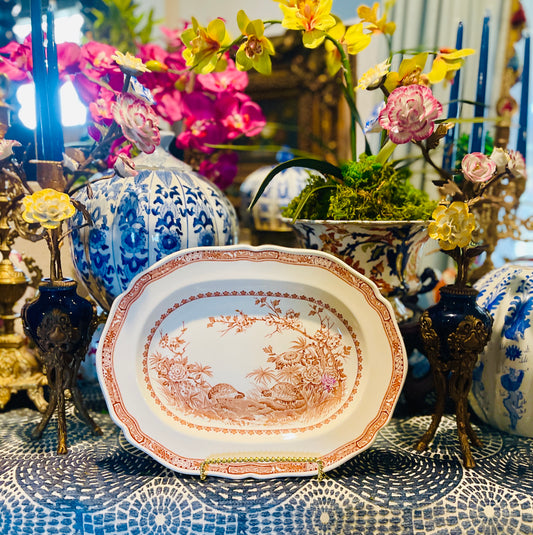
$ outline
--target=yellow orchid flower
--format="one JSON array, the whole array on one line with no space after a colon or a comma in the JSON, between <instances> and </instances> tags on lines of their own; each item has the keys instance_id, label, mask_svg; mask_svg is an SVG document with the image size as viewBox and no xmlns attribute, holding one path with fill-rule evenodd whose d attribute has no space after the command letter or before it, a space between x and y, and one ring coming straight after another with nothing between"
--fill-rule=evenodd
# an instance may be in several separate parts
<instances>
[{"instance_id":1,"label":"yellow orchid flower","mask_svg":"<svg viewBox=\"0 0 533 535\"><path fill-rule=\"evenodd\" d=\"M209 23L208 27L202 27L194 17L192 17L192 27L184 31L182 35L182 42L187 46L183 53L187 66L193 67L195 72L203 74L211 72L215 70L223 70L226 65L225 61L219 57L220 50L230 45L231 39L226 30L225 23L220 19L215 19Z\"/></svg>"},{"instance_id":2,"label":"yellow orchid flower","mask_svg":"<svg viewBox=\"0 0 533 535\"><path fill-rule=\"evenodd\" d=\"M282 26L288 29L299 30L303 30L302 42L306 48L316 48L325 40L325 32L335 26L336 21L333 15L331 15L332 0L296 0L293 7L282 3L278 4L284 15L282 22Z\"/></svg>"},{"instance_id":3,"label":"yellow orchid flower","mask_svg":"<svg viewBox=\"0 0 533 535\"><path fill-rule=\"evenodd\" d=\"M433 62L431 71L428 74L428 79L431 84L435 84L440 82L445 79L450 82L455 75L455 72L461 68L464 63L464 57L472 54L476 51L468 48L459 50L445 48L447 49L441 49L439 53L436 57Z\"/></svg>"},{"instance_id":4,"label":"yellow orchid flower","mask_svg":"<svg viewBox=\"0 0 533 535\"><path fill-rule=\"evenodd\" d=\"M370 34L363 33L364 29L362 23L357 24L350 26L347 31L341 20L335 16L336 21L336 25L327 31L327 35L342 45L345 45L349 54L355 55L364 49L370 44L371 38ZM326 52L326 65L330 76L334 76L341 67L341 56L335 44L327 39L324 44Z\"/></svg>"},{"instance_id":5,"label":"yellow orchid flower","mask_svg":"<svg viewBox=\"0 0 533 535\"><path fill-rule=\"evenodd\" d=\"M340 52L332 41L326 40L324 43L324 47L326 52L325 56L326 66L329 75L333 77L338 72L342 65ZM336 17L336 25L327 31L328 35L340 44L347 30L341 20Z\"/></svg>"},{"instance_id":6,"label":"yellow orchid flower","mask_svg":"<svg viewBox=\"0 0 533 535\"><path fill-rule=\"evenodd\" d=\"M390 94L395 88L402 86L414 84L427 85L425 77L422 73L427 60L428 53L427 52L416 54L414 57L403 59L397 72L389 72L384 85Z\"/></svg>"},{"instance_id":7,"label":"yellow orchid flower","mask_svg":"<svg viewBox=\"0 0 533 535\"><path fill-rule=\"evenodd\" d=\"M394 2L387 3L386 10L381 19L378 19L379 2L374 3L372 8L365 5L359 6L357 11L358 15L362 22L367 24L366 29L370 30L373 33L382 33L386 35L393 35L397 25L393 22L387 22L388 9Z\"/></svg>"},{"instance_id":8,"label":"yellow orchid flower","mask_svg":"<svg viewBox=\"0 0 533 535\"><path fill-rule=\"evenodd\" d=\"M240 46L236 54L236 64L238 69L245 71L253 68L262 74L267 75L271 74L272 67L270 56L275 54L274 48L270 40L264 36L264 23L259 19L251 21L242 9L237 14L237 20L240 31L247 38Z\"/></svg>"}]
</instances>

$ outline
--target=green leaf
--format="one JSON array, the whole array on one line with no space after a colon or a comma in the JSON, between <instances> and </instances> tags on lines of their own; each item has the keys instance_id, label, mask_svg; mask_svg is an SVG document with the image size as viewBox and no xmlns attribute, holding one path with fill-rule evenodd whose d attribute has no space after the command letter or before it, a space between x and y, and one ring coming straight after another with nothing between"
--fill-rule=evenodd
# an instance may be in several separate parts
<instances>
[{"instance_id":1,"label":"green leaf","mask_svg":"<svg viewBox=\"0 0 533 535\"><path fill-rule=\"evenodd\" d=\"M269 172L261 184L248 209L252 209L270 183L278 174L286 169L294 167L299 167L311 169L336 178L342 182L343 176L340 168L323 160L317 160L309 158L296 158L294 159L280 163Z\"/></svg>"},{"instance_id":2,"label":"green leaf","mask_svg":"<svg viewBox=\"0 0 533 535\"><path fill-rule=\"evenodd\" d=\"M293 222L297 220L302 210L311 196L318 191L323 189L332 188L336 187L336 184L330 184L325 184L311 189L304 195L301 198L296 209L295 209L292 221Z\"/></svg>"}]
</instances>

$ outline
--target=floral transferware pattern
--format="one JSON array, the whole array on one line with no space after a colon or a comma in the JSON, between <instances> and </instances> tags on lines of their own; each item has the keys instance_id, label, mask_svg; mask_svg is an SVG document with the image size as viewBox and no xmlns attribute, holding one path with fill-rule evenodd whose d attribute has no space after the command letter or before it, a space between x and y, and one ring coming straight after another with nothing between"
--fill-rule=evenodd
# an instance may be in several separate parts
<instances>
[{"instance_id":1,"label":"floral transferware pattern","mask_svg":"<svg viewBox=\"0 0 533 535\"><path fill-rule=\"evenodd\" d=\"M112 306L98 346L96 362L98 375L110 414L130 442L173 470L198 476L205 465L205 474L239 479L245 477L269 478L290 475L313 475L330 470L369 447L380 429L390 420L405 378L408 358L391 305L380 294L375 285L335 257L323 252L268 246L196 247L173 253L137 276ZM232 402L246 404L253 391L269 401L262 406L271 417L254 412L255 421L218 414L216 419L209 419L200 411L189 415L164 399L157 368L151 368L150 355L161 353L159 372L179 385L187 384L204 392L195 396L195 403L216 406L209 401L209 392L233 411ZM326 363L318 384L316 369L292 374L293 384L276 368L303 334L291 328L298 323L291 309L297 314L308 336L303 343L313 364ZM298 389L313 384L305 393L309 399L312 392L338 398L325 415L311 408L308 414L297 407L302 403ZM318 360L312 355L317 339L323 352ZM275 376L263 385L261 379L268 368ZM295 416L292 421L283 405L289 405ZM259 318L243 325L245 318ZM194 379L183 383L184 374Z\"/></svg>"},{"instance_id":2,"label":"floral transferware pattern","mask_svg":"<svg viewBox=\"0 0 533 535\"><path fill-rule=\"evenodd\" d=\"M345 367L358 361L359 343L345 319L326 304L301 296L282 294L273 297L257 292L249 292L252 313L237 309L234 313L207 317L196 329L215 329L222 344L226 335L237 337L249 331L255 336L264 336L266 345L261 349L264 355L264 364L254 369L242 371L248 381L247 389L224 382L209 380L217 375L214 367L189 360L191 337L185 324L172 336L158 328L151 342L148 357L148 378L159 405L182 419L229 425L236 424L245 428L277 428L298 423L298 430L311 424L319 425L342 407L347 395L354 396L361 370L359 361L355 382L348 381ZM239 298L241 304L245 293L216 292L219 295L204 295L205 306L210 308L212 300ZM347 346L343 331L352 334L353 343ZM185 299L184 306L199 297ZM226 367L226 362L218 362L219 367ZM254 356L250 355L250 362L255 362Z\"/></svg>"}]
</instances>

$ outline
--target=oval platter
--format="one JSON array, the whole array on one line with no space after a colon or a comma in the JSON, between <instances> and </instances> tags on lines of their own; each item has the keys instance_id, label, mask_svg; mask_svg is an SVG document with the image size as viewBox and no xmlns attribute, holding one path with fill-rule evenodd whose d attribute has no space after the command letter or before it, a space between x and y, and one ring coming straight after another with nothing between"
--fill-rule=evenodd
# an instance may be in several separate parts
<instances>
[{"instance_id":1,"label":"oval platter","mask_svg":"<svg viewBox=\"0 0 533 535\"><path fill-rule=\"evenodd\" d=\"M131 443L168 467L181 473L236 478L322 475L369 447L379 430L390 420L406 376L407 362L403 341L389 302L382 297L374 284L332 255L312 250L265 246L228 246L187 249L173 253L137 276L113 303L97 350L97 372L111 416Z\"/></svg>"}]
</instances>

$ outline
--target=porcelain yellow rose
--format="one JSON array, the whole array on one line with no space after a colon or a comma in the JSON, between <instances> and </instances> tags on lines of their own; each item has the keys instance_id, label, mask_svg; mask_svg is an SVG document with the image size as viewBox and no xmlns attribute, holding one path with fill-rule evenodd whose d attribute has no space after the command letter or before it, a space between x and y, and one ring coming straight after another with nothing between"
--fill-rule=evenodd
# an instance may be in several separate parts
<instances>
[{"instance_id":1,"label":"porcelain yellow rose","mask_svg":"<svg viewBox=\"0 0 533 535\"><path fill-rule=\"evenodd\" d=\"M43 227L47 229L57 229L61 224L61 222L71 217L75 214L76 210L70 199L70 197L66 194L50 188L45 188L23 198L22 201L24 209L22 216L25 221L29 223L38 223Z\"/></svg>"}]
</instances>

